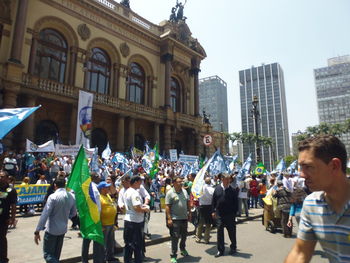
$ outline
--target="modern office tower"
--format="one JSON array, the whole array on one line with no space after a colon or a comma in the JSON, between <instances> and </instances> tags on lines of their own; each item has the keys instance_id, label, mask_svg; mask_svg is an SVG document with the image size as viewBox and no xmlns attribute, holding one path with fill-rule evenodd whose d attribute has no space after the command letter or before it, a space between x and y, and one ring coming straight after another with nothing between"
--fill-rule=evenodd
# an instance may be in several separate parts
<instances>
[{"instance_id":1,"label":"modern office tower","mask_svg":"<svg viewBox=\"0 0 350 263\"><path fill-rule=\"evenodd\" d=\"M227 95L227 83L217 76L210 76L212 77L203 78L199 80L199 105L201 113L205 112L209 116L209 120L212 126L214 131L223 132L228 132L228 118Z\"/></svg>"},{"instance_id":2,"label":"modern office tower","mask_svg":"<svg viewBox=\"0 0 350 263\"><path fill-rule=\"evenodd\" d=\"M330 123L328 124L342 123L349 119L350 119L350 55L328 59L328 67L319 68L314 70L315 84L316 88L318 109L319 121L321 123ZM340 137L346 146L348 153L350 149L350 132Z\"/></svg>"},{"instance_id":3,"label":"modern office tower","mask_svg":"<svg viewBox=\"0 0 350 263\"><path fill-rule=\"evenodd\" d=\"M273 141L272 146L261 146L261 159L267 170L273 170L277 164L275 162L290 154L289 134L286 103L283 71L281 66L277 63L267 65L263 64L257 68L253 66L248 69L239 71L240 92L242 124L242 133L256 134L257 133L265 137L271 137ZM256 149L255 144L244 143L243 148L244 161L251 152L253 160L255 162ZM259 112L257 130L254 124L253 107L252 103L255 95L258 100L258 104L257 108Z\"/></svg>"}]
</instances>

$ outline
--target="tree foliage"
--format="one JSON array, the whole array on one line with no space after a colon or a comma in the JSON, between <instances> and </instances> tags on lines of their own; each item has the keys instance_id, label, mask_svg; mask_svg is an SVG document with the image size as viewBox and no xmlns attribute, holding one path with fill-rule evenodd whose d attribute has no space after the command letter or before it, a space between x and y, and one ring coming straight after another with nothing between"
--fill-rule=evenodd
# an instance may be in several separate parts
<instances>
[{"instance_id":1,"label":"tree foliage","mask_svg":"<svg viewBox=\"0 0 350 263\"><path fill-rule=\"evenodd\" d=\"M301 141L307 138L319 135L325 135L327 134L336 136L340 136L349 132L350 132L350 118L343 123L330 124L328 123L322 123L319 125L307 127L305 131L304 132L300 132L296 139L299 141Z\"/></svg>"},{"instance_id":2,"label":"tree foliage","mask_svg":"<svg viewBox=\"0 0 350 263\"><path fill-rule=\"evenodd\" d=\"M273 142L272 138L254 134L249 133L233 132L235 133L227 134L226 135L227 139L232 141L233 144L236 141L243 143L253 144L258 143L259 145L266 146L272 146Z\"/></svg>"}]
</instances>

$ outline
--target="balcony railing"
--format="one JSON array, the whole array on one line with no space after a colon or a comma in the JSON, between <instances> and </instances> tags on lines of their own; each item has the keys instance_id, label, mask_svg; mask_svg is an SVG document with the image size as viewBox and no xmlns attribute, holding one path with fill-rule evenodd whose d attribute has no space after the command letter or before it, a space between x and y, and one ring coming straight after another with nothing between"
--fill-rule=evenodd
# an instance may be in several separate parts
<instances>
[{"instance_id":1,"label":"balcony railing","mask_svg":"<svg viewBox=\"0 0 350 263\"><path fill-rule=\"evenodd\" d=\"M166 120L166 113L163 109L149 107L144 105L131 102L104 94L94 93L94 103L102 105L106 105L116 109L120 110L120 112L133 112L141 116L146 116L162 120ZM78 99L79 93L79 88L74 86L63 83L60 83L52 80L44 79L23 72L22 80L23 86L36 90L76 99ZM181 113L176 113L175 116L176 121L185 126L189 127L193 127L197 126L198 122L198 118L194 116Z\"/></svg>"},{"instance_id":2,"label":"balcony railing","mask_svg":"<svg viewBox=\"0 0 350 263\"><path fill-rule=\"evenodd\" d=\"M106 105L120 110L122 112L134 112L142 116L146 115L147 116L160 119L165 119L165 113L163 110L127 101L120 99L107 95L98 93L94 93L94 102L98 104ZM29 74L23 73L23 79L22 79L24 86L30 87L30 88L55 94L67 97L78 99L79 93L79 88L64 83L60 83L52 80L44 79L34 76Z\"/></svg>"}]
</instances>

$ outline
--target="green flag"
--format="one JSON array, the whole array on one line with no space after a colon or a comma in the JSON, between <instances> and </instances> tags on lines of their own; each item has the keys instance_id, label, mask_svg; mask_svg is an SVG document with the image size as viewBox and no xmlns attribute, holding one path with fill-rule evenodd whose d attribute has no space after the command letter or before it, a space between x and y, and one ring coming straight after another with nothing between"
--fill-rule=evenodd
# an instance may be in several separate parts
<instances>
[{"instance_id":1,"label":"green flag","mask_svg":"<svg viewBox=\"0 0 350 263\"><path fill-rule=\"evenodd\" d=\"M259 163L258 164L255 169L255 175L260 175L264 173L265 172L265 168L263 163L261 162Z\"/></svg>"},{"instance_id":2,"label":"green flag","mask_svg":"<svg viewBox=\"0 0 350 263\"><path fill-rule=\"evenodd\" d=\"M80 230L83 237L84 238L93 240L103 245L104 245L104 238L102 230L102 225L100 219L100 213L96 201L99 196L95 195L92 184L89 171L88 162L85 155L85 151L83 146L81 146L73 166L72 171L67 184L67 187L74 190L75 194L76 203L79 214L80 224Z\"/></svg>"},{"instance_id":3,"label":"green flag","mask_svg":"<svg viewBox=\"0 0 350 263\"><path fill-rule=\"evenodd\" d=\"M150 176L153 180L154 179L156 174L157 174L158 170L158 166L159 156L158 144L156 143L153 150L155 151L155 158L150 171Z\"/></svg>"}]
</instances>

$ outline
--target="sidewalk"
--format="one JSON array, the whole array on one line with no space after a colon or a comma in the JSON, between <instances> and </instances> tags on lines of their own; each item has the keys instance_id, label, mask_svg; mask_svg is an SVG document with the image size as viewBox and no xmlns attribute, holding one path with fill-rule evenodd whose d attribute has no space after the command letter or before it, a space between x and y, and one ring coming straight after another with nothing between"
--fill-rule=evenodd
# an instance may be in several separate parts
<instances>
[{"instance_id":1,"label":"sidewalk","mask_svg":"<svg viewBox=\"0 0 350 263\"><path fill-rule=\"evenodd\" d=\"M42 248L42 242L37 246L34 242L34 232L40 216L33 216L31 217L18 217L17 229L10 229L7 236L8 240L8 255L11 263L37 263L44 262ZM82 238L78 237L79 231L72 230L68 230L65 236L61 256L61 262L66 263L80 262ZM165 225L165 214L164 209L162 213L152 211L149 226L149 230L152 235L151 240L146 240L146 246L157 244L170 240L168 227L167 229ZM120 229L115 232L116 241L121 246L118 253L121 253L124 245L123 238L123 215L118 218ZM249 209L250 217L238 217L238 224L245 221L262 216L263 209ZM192 224L189 224L189 234L194 235L194 228ZM43 238L43 232L40 232L41 238ZM92 244L90 247L90 253L92 253ZM71 222L69 222L70 227Z\"/></svg>"}]
</instances>

